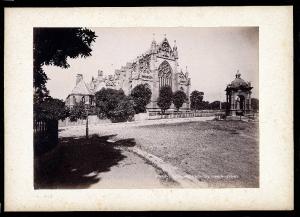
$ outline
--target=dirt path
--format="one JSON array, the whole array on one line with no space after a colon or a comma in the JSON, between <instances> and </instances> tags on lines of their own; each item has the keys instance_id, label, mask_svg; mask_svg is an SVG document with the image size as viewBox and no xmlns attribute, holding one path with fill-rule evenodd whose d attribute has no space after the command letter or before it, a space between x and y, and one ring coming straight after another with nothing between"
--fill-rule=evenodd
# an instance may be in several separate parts
<instances>
[{"instance_id":1,"label":"dirt path","mask_svg":"<svg viewBox=\"0 0 300 217\"><path fill-rule=\"evenodd\" d=\"M120 162L116 165L110 168L110 171L99 173L96 177L100 180L96 183L92 184L89 188L164 188L169 187L176 186L176 183L171 180L162 170L155 168L144 160L135 154L127 151L122 149L122 153L126 158Z\"/></svg>"},{"instance_id":2,"label":"dirt path","mask_svg":"<svg viewBox=\"0 0 300 217\"><path fill-rule=\"evenodd\" d=\"M103 136L93 135L87 141L84 136L80 138L74 137L66 137L60 139L59 150L54 157L57 162L55 170L51 169L51 164L39 164L39 172L35 174L35 186L39 189L76 189L99 188L163 188L179 185L167 175L168 174L145 159L131 152L127 148L136 144L130 139L120 140L116 142L109 142L113 135Z\"/></svg>"}]
</instances>

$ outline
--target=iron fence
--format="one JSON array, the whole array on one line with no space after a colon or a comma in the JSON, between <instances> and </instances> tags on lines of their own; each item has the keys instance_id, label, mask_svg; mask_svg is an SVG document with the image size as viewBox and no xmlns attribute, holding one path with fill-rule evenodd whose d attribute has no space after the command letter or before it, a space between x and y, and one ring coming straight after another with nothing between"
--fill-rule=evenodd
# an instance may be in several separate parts
<instances>
[{"instance_id":1,"label":"iron fence","mask_svg":"<svg viewBox=\"0 0 300 217\"><path fill-rule=\"evenodd\" d=\"M38 155L46 152L54 148L58 143L58 121L56 120L34 120L34 153Z\"/></svg>"}]
</instances>

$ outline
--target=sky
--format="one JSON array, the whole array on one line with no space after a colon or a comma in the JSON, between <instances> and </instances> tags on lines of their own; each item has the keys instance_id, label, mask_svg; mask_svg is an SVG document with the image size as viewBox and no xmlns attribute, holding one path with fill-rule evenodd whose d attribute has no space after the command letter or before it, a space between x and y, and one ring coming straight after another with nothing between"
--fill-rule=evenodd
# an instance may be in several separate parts
<instances>
[{"instance_id":1,"label":"sky","mask_svg":"<svg viewBox=\"0 0 300 217\"><path fill-rule=\"evenodd\" d=\"M142 54L150 48L153 38L159 43L166 36L172 48L175 40L177 45L179 58L178 60L179 66L185 73L186 65L191 79L191 91L196 90L204 92L204 100L211 102L217 100L226 101L225 92L226 87L235 77L238 69L241 74L241 78L252 83L253 88L252 93L252 97L259 98L258 86L259 64L259 41L258 37L259 33L257 27L213 27L209 28L199 27L184 27L154 28L146 27L144 28L89 28L96 32L97 37L95 42L92 46L92 56L85 58L68 59L70 67L66 69L54 66L44 66L44 70L49 78L46 86L49 90L52 97L64 100L74 87L77 74L82 74L85 81L89 83L93 75L96 78L98 69L102 70L106 74L113 74L115 69L119 68Z\"/></svg>"}]
</instances>

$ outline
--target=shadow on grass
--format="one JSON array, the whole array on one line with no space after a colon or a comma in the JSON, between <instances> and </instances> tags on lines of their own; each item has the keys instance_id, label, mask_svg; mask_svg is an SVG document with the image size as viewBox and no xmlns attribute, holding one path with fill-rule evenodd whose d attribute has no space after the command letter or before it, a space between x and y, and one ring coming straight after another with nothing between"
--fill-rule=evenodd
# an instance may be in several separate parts
<instances>
[{"instance_id":1,"label":"shadow on grass","mask_svg":"<svg viewBox=\"0 0 300 217\"><path fill-rule=\"evenodd\" d=\"M75 138L75 137L62 138L59 145L61 150L59 154L56 154L55 160L52 160L53 164L57 164L54 169L49 169L49 164L51 164L48 159L46 164L41 161L34 161L40 164L34 167L39 169L35 169L35 189L49 189L62 188L67 189L82 188L86 188L95 183L102 181L97 177L98 173L110 171L111 166L116 165L126 157L120 152L123 152L115 147L118 146L134 146L135 142L134 139L128 139L120 140L114 143L107 142L108 139L117 135L111 135L99 137L98 135L92 135L88 140L84 137Z\"/></svg>"},{"instance_id":2,"label":"shadow on grass","mask_svg":"<svg viewBox=\"0 0 300 217\"><path fill-rule=\"evenodd\" d=\"M59 132L65 131L65 129L60 129L62 128L58 129L58 133Z\"/></svg>"}]
</instances>

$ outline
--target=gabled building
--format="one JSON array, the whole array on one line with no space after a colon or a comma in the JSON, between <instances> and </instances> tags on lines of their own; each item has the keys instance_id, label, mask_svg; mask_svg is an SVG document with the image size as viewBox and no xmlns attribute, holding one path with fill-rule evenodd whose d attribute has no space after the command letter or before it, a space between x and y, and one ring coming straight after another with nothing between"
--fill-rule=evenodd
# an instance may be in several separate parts
<instances>
[{"instance_id":1,"label":"gabled building","mask_svg":"<svg viewBox=\"0 0 300 217\"><path fill-rule=\"evenodd\" d=\"M71 92L67 97L65 102L67 106L71 108L72 107L77 103L82 102L87 105L94 105L94 94L90 89L88 85L84 82L82 74L77 74L76 80L76 84L72 91Z\"/></svg>"}]
</instances>

